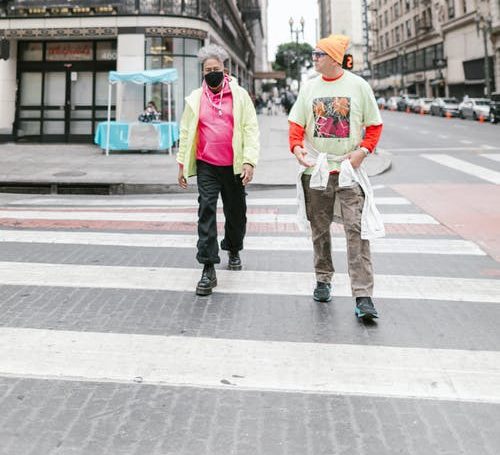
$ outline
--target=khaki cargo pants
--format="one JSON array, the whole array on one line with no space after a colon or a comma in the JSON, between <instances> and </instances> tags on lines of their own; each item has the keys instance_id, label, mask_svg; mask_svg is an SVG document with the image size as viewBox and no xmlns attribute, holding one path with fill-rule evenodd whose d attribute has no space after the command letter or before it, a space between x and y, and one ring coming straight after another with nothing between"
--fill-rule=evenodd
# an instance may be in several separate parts
<instances>
[{"instance_id":1,"label":"khaki cargo pants","mask_svg":"<svg viewBox=\"0 0 500 455\"><path fill-rule=\"evenodd\" d=\"M335 271L332 258L332 241L330 228L333 221L335 198L339 198L347 244L348 271L351 283L352 295L356 297L372 296L373 290L373 270L372 266L369 240L361 240L361 217L364 200L364 193L359 185L347 188L338 188L338 174L330 174L327 187L324 191L309 189L310 175L302 175L302 184L304 189L307 218L311 225L312 237L314 252L314 266L317 281L330 283Z\"/></svg>"}]
</instances>

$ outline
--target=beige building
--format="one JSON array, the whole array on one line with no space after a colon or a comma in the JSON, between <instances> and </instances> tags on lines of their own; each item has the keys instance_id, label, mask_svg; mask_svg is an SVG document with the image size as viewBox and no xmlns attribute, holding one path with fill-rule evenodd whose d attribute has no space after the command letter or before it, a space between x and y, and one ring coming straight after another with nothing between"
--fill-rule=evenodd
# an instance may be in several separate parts
<instances>
[{"instance_id":1,"label":"beige building","mask_svg":"<svg viewBox=\"0 0 500 455\"><path fill-rule=\"evenodd\" d=\"M417 94L423 96L483 96L486 90L485 67L485 50L483 30L486 29L486 44L490 74L489 78L492 92L495 86L494 73L498 79L498 57L500 50L498 0L372 0L370 5L371 17L371 63L373 76L372 85L377 93L388 96L404 92ZM497 56L495 72L494 48Z\"/></svg>"},{"instance_id":2,"label":"beige building","mask_svg":"<svg viewBox=\"0 0 500 455\"><path fill-rule=\"evenodd\" d=\"M354 72L361 72L363 68L363 50L362 11L362 0L318 0L319 14L319 25L321 38L333 34L343 34L351 37L351 43L348 52L352 54L354 59Z\"/></svg>"},{"instance_id":3,"label":"beige building","mask_svg":"<svg viewBox=\"0 0 500 455\"><path fill-rule=\"evenodd\" d=\"M444 40L444 50L447 65L445 74L447 94L459 97L465 95L480 97L487 94L487 82L485 76L485 51L488 56L489 81L490 91L494 91L498 85L498 61L500 54L500 25L498 0L455 0L442 3L440 12L444 19L442 26L442 32ZM495 74L497 78L497 82L495 85ZM497 67L495 72L495 59Z\"/></svg>"}]
</instances>

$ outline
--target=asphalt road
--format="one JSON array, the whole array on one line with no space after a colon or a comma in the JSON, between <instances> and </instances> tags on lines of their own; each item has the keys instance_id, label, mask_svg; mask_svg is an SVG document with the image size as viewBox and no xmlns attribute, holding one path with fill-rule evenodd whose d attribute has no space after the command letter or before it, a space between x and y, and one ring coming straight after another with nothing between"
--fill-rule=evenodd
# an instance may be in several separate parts
<instances>
[{"instance_id":1,"label":"asphalt road","mask_svg":"<svg viewBox=\"0 0 500 455\"><path fill-rule=\"evenodd\" d=\"M500 444L500 279L499 228L500 126L384 111L384 132L380 147L392 155L392 169L372 179L379 208L386 220L387 237L372 244L376 275L375 300L382 317L374 324L361 324L355 319L347 278L345 245L341 228L334 225L336 274L333 301L323 305L311 300L314 281L310 244L294 223L294 190L249 190L249 221L243 272L227 272L225 254L218 269L219 286L211 297L197 298L193 291L201 269L195 260L196 224L196 195L188 194L116 197L0 195L0 455L81 454L216 455L447 454L497 455Z\"/></svg>"}]
</instances>

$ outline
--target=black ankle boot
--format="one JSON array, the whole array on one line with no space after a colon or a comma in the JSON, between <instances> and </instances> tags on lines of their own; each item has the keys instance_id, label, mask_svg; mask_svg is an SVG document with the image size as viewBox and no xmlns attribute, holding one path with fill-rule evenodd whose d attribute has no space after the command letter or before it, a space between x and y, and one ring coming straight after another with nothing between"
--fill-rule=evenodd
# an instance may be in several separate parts
<instances>
[{"instance_id":1,"label":"black ankle boot","mask_svg":"<svg viewBox=\"0 0 500 455\"><path fill-rule=\"evenodd\" d=\"M235 252L229 251L228 253L229 257L228 264L228 269L231 270L240 270L242 269L242 265L238 250Z\"/></svg>"},{"instance_id":2,"label":"black ankle boot","mask_svg":"<svg viewBox=\"0 0 500 455\"><path fill-rule=\"evenodd\" d=\"M217 281L215 269L213 264L205 264L203 270L201 278L197 285L196 290L196 294L202 296L210 295L212 293L212 289L217 286Z\"/></svg>"}]
</instances>

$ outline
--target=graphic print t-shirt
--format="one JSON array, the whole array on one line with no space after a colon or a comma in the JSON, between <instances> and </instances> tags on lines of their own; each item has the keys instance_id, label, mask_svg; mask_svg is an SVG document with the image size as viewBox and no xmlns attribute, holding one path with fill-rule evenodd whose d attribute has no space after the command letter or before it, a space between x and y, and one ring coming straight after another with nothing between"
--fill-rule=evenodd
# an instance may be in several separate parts
<instances>
[{"instance_id":1,"label":"graphic print t-shirt","mask_svg":"<svg viewBox=\"0 0 500 455\"><path fill-rule=\"evenodd\" d=\"M321 76L306 83L302 88L289 116L289 120L305 127L306 131L306 149L310 143L318 152L325 152L329 155L343 155L352 151L362 142L363 127L382 124L382 120L372 89L365 80L346 70L343 75L335 81L324 81ZM340 169L340 164L329 160L329 167L331 171ZM313 169L308 169L309 174Z\"/></svg>"}]
</instances>

